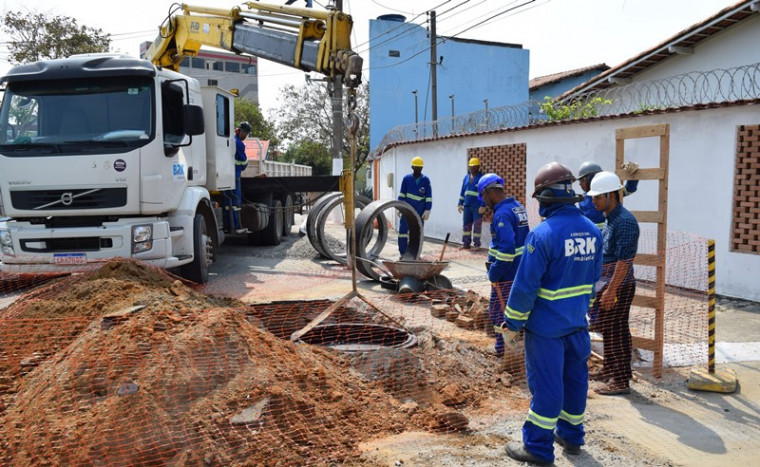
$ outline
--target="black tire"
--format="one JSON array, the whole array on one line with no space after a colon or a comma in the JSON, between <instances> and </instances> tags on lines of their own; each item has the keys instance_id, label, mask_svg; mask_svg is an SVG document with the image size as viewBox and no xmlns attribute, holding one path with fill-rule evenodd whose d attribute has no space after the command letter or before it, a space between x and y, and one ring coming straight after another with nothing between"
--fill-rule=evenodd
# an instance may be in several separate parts
<instances>
[{"instance_id":1,"label":"black tire","mask_svg":"<svg viewBox=\"0 0 760 467\"><path fill-rule=\"evenodd\" d=\"M282 239L283 225L283 212L281 200L273 199L269 219L267 226L260 234L261 241L263 245L272 246L280 245Z\"/></svg>"},{"instance_id":2,"label":"black tire","mask_svg":"<svg viewBox=\"0 0 760 467\"><path fill-rule=\"evenodd\" d=\"M448 290L453 289L453 285L449 278L443 275L438 274L432 277L426 281L427 291L443 290Z\"/></svg>"},{"instance_id":3,"label":"black tire","mask_svg":"<svg viewBox=\"0 0 760 467\"><path fill-rule=\"evenodd\" d=\"M209 234L205 219L202 214L196 213L193 226L193 252L194 258L192 262L181 267L181 275L187 279L197 283L208 283L209 269L213 261L214 252L213 247L213 240Z\"/></svg>"},{"instance_id":4,"label":"black tire","mask_svg":"<svg viewBox=\"0 0 760 467\"><path fill-rule=\"evenodd\" d=\"M282 236L285 237L289 236L294 222L294 218L293 199L290 194L286 194L284 198L283 205L283 227Z\"/></svg>"}]
</instances>

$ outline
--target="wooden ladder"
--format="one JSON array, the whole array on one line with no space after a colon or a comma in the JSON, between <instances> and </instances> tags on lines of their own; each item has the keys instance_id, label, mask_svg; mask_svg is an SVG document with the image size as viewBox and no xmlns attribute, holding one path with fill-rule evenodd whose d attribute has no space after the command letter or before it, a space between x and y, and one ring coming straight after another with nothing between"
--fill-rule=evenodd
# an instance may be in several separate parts
<instances>
[{"instance_id":1,"label":"wooden ladder","mask_svg":"<svg viewBox=\"0 0 760 467\"><path fill-rule=\"evenodd\" d=\"M658 200L658 211L631 211L639 223L657 223L656 254L637 254L634 260L634 265L651 266L656 268L655 297L636 294L633 301L633 306L652 309L655 316L655 327L654 338L633 336L633 347L652 351L654 355L653 373L655 377L662 377L664 341L665 272L667 239L667 213L669 154L669 124L658 124L617 129L615 133L616 143L616 172L619 177L631 180L657 180L659 185ZM659 137L659 167L649 168L641 168L632 176L620 169L625 160L625 139Z\"/></svg>"}]
</instances>

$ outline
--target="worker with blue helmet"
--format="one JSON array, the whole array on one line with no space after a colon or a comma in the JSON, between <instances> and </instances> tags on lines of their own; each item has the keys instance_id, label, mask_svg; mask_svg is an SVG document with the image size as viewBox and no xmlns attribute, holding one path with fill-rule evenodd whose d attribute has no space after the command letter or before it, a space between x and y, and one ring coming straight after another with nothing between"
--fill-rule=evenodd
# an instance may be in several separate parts
<instances>
[{"instance_id":1,"label":"worker with blue helmet","mask_svg":"<svg viewBox=\"0 0 760 467\"><path fill-rule=\"evenodd\" d=\"M478 183L478 199L486 204L493 212L493 217L490 225L491 241L487 261L488 277L491 284L491 295L489 303L489 314L496 331L495 354L501 356L504 352L504 342L501 332L501 328L504 321L504 311L512 283L518 268L523 251L524 242L529 230L527 211L514 197L507 197L504 191L504 180L493 172L483 176Z\"/></svg>"}]
</instances>

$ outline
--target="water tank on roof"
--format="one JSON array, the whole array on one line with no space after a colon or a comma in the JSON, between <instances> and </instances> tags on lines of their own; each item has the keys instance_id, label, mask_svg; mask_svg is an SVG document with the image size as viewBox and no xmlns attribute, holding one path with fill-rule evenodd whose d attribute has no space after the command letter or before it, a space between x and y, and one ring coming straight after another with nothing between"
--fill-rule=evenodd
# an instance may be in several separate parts
<instances>
[{"instance_id":1,"label":"water tank on roof","mask_svg":"<svg viewBox=\"0 0 760 467\"><path fill-rule=\"evenodd\" d=\"M378 20L389 21L401 22L405 22L406 18L404 15L398 14L387 14L376 17Z\"/></svg>"}]
</instances>

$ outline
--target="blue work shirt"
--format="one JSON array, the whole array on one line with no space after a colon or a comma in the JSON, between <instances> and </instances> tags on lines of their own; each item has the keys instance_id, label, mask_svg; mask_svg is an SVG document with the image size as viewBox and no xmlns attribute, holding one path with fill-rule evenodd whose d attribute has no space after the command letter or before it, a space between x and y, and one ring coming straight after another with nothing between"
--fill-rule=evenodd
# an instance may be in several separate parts
<instances>
[{"instance_id":1,"label":"blue work shirt","mask_svg":"<svg viewBox=\"0 0 760 467\"><path fill-rule=\"evenodd\" d=\"M481 206L481 202L478 198L478 184L483 175L480 171L472 177L469 173L465 175L460 192L460 195L458 205L469 206Z\"/></svg>"},{"instance_id":2,"label":"blue work shirt","mask_svg":"<svg viewBox=\"0 0 760 467\"><path fill-rule=\"evenodd\" d=\"M507 328L516 331L524 327L531 332L547 338L562 337L587 327L586 314L595 292L595 284L601 278L602 258L602 236L598 228L572 204L561 204L548 207L546 219L528 234L525 244L525 250L512 286L505 314Z\"/></svg>"},{"instance_id":3,"label":"blue work shirt","mask_svg":"<svg viewBox=\"0 0 760 467\"><path fill-rule=\"evenodd\" d=\"M415 178L413 174L408 174L403 178L398 197L398 201L404 201L411 205L417 212L421 216L424 212L432 210L432 190L429 178L422 173L419 178Z\"/></svg>"},{"instance_id":4,"label":"blue work shirt","mask_svg":"<svg viewBox=\"0 0 760 467\"><path fill-rule=\"evenodd\" d=\"M578 205L583 214L593 222L601 229L604 227L605 219L603 212L596 209L593 203L591 196L586 196ZM636 192L639 181L637 180L629 180L625 182L623 193L624 197Z\"/></svg>"},{"instance_id":5,"label":"blue work shirt","mask_svg":"<svg viewBox=\"0 0 760 467\"><path fill-rule=\"evenodd\" d=\"M512 281L518 269L523 252L525 241L529 231L529 226L527 213L524 207L512 197L503 200L494 206L494 213L490 227L490 231L492 239L488 253L488 262L492 263L488 272L490 282L495 283Z\"/></svg>"},{"instance_id":6,"label":"blue work shirt","mask_svg":"<svg viewBox=\"0 0 760 467\"><path fill-rule=\"evenodd\" d=\"M621 205L619 204L608 214L606 222L606 227L604 234L603 262L605 265L604 278L608 280L612 277L614 270L614 263L620 261L624 261L628 262L630 266L624 281L629 281L634 280L633 259L637 253L638 241L640 233L639 225L633 214Z\"/></svg>"},{"instance_id":7,"label":"blue work shirt","mask_svg":"<svg viewBox=\"0 0 760 467\"><path fill-rule=\"evenodd\" d=\"M235 135L235 172L236 178L240 178L241 174L246 168L248 164L247 156L245 152L245 146L243 142L238 135Z\"/></svg>"}]
</instances>

